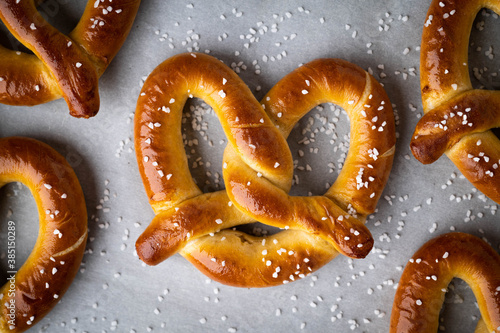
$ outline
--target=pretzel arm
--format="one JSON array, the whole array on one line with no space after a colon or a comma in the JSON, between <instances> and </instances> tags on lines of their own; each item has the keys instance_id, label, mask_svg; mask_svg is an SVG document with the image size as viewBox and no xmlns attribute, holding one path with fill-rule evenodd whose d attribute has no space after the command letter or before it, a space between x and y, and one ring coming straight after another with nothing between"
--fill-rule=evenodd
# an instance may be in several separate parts
<instances>
[{"instance_id":1,"label":"pretzel arm","mask_svg":"<svg viewBox=\"0 0 500 333\"><path fill-rule=\"evenodd\" d=\"M2 59L0 65L0 102L4 104L13 105L18 105L22 100L22 104L31 106L50 101L62 97L60 90L52 75L48 69L36 56L10 50L0 46L0 59Z\"/></svg>"},{"instance_id":2,"label":"pretzel arm","mask_svg":"<svg viewBox=\"0 0 500 333\"><path fill-rule=\"evenodd\" d=\"M238 225L252 222L252 219L240 212L234 205L229 205L230 201L225 191L219 191L214 193L210 193L192 198L180 203L175 207L157 214L151 223L141 235L136 242L136 247L139 258L149 265L156 265L176 253L190 241L208 234L213 234L223 229L230 228Z\"/></svg>"},{"instance_id":3,"label":"pretzel arm","mask_svg":"<svg viewBox=\"0 0 500 333\"><path fill-rule=\"evenodd\" d=\"M115 0L107 2L101 0L97 6L95 1L89 1L83 14L76 28L68 35L84 49L92 60L98 72L98 76L101 76L104 71L121 48L131 29L140 4L140 0Z\"/></svg>"},{"instance_id":4,"label":"pretzel arm","mask_svg":"<svg viewBox=\"0 0 500 333\"><path fill-rule=\"evenodd\" d=\"M425 114L419 122L415 130L410 146L415 157L421 162L425 164L433 163L444 153L459 141L466 135L488 131L491 127L500 127L500 92L476 90L473 90L463 93L437 108Z\"/></svg>"},{"instance_id":5,"label":"pretzel arm","mask_svg":"<svg viewBox=\"0 0 500 333\"><path fill-rule=\"evenodd\" d=\"M396 134L392 105L383 87L370 75L366 72L366 86L360 101L348 112L351 123L349 151L342 170L332 186L325 196L331 198L343 208L347 210L351 207L355 210L361 219L374 212L387 182L392 167L396 146Z\"/></svg>"},{"instance_id":6,"label":"pretzel arm","mask_svg":"<svg viewBox=\"0 0 500 333\"><path fill-rule=\"evenodd\" d=\"M212 236L207 235L189 242L180 253L206 275L215 280L228 285L251 287L267 287L290 282L303 277L318 269L337 256L337 253L331 245L319 237L299 231L287 230L265 238L251 236L238 231L224 230Z\"/></svg>"},{"instance_id":7,"label":"pretzel arm","mask_svg":"<svg viewBox=\"0 0 500 333\"><path fill-rule=\"evenodd\" d=\"M487 4L492 4L496 1L480 0L448 0L444 2L440 1L432 1L428 11L422 34L422 47L420 55L420 81L423 106L426 111L435 108L444 102L456 96L462 92L472 89L472 85L469 77L468 58L469 36L475 18L480 9Z\"/></svg>"}]
</instances>

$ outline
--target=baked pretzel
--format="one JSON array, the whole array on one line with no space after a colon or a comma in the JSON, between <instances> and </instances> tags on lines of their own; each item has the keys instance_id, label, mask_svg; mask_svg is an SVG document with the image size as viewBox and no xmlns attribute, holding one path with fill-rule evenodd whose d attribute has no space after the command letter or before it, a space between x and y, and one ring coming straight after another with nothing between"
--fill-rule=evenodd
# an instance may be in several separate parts
<instances>
[{"instance_id":1,"label":"baked pretzel","mask_svg":"<svg viewBox=\"0 0 500 333\"><path fill-rule=\"evenodd\" d=\"M61 33L42 18L36 7L40 0L1 0L0 5L0 18L14 36L25 46L32 51L34 55L13 51L0 46L0 103L12 105L37 105L63 97L67 101L71 116L87 118L94 116L99 110L98 80L120 48L129 33L138 9L140 0L89 0L81 19L75 29L67 36Z\"/></svg>"},{"instance_id":2,"label":"baked pretzel","mask_svg":"<svg viewBox=\"0 0 500 333\"><path fill-rule=\"evenodd\" d=\"M11 182L21 182L30 189L38 207L40 225L36 244L26 262L15 273L15 263L9 262L8 281L1 290L0 332L23 332L40 320L57 304L71 283L79 268L85 250L87 235L87 213L82 190L74 172L64 158L46 144L32 139L18 137L0 138L0 187ZM15 229L12 233L8 236L15 236Z\"/></svg>"},{"instance_id":3,"label":"baked pretzel","mask_svg":"<svg viewBox=\"0 0 500 333\"><path fill-rule=\"evenodd\" d=\"M411 149L415 157L424 164L432 163L444 153L449 157L468 180L481 191L493 200L500 204L500 173L498 169L500 161L500 142L490 129L500 126L500 92L472 89L468 66L468 41L473 22L479 10L485 7L500 13L500 2L484 0L434 0L431 4L423 31L421 47L420 72L421 86L424 115L417 125L411 143Z\"/></svg>"},{"instance_id":4,"label":"baked pretzel","mask_svg":"<svg viewBox=\"0 0 500 333\"><path fill-rule=\"evenodd\" d=\"M397 289L391 316L390 333L437 332L439 324L439 313L443 304L447 287L453 278L459 278L468 283L476 297L482 318L479 322L475 332L500 332L500 255L493 250L486 242L474 236L463 233L449 233L430 240L416 252L404 270Z\"/></svg>"},{"instance_id":5,"label":"baked pretzel","mask_svg":"<svg viewBox=\"0 0 500 333\"><path fill-rule=\"evenodd\" d=\"M135 118L135 145L139 168L148 197L156 215L152 222L136 242L137 253L144 262L154 266L178 251L210 278L229 285L244 287L265 287L293 281L316 270L340 253L355 258L364 258L372 248L373 238L364 224L366 215L373 212L386 182L392 165L395 141L394 122L391 105L382 87L368 74L359 67L339 59L320 59L304 65L282 79L264 98L261 105L242 81L232 70L213 57L195 53L174 56L157 67L146 80L138 100ZM343 168L335 183L324 196L306 197L292 197L288 195L293 174L293 164L286 138L297 121L313 107L324 102L333 102L345 108L351 118L351 139L349 152ZM181 133L182 109L188 97L199 97L212 106L220 121L229 143L224 151L223 170L226 190L203 194L195 184L189 170ZM255 237L230 228L256 220L285 230L268 237Z\"/></svg>"}]
</instances>

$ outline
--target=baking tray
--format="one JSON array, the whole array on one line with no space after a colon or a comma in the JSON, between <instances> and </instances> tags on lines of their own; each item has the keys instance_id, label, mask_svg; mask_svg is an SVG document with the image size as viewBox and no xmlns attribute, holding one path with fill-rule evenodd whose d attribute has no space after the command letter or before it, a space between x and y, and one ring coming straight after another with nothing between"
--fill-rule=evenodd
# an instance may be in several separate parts
<instances>
[{"instance_id":1,"label":"baking tray","mask_svg":"<svg viewBox=\"0 0 500 333\"><path fill-rule=\"evenodd\" d=\"M128 39L100 81L101 110L96 117L86 120L70 118L66 103L61 100L30 108L0 105L0 136L22 135L38 139L49 144L66 157L75 170L84 190L89 216L89 239L80 272L61 302L31 331L36 332L311 332L387 332L395 289L405 263L425 241L451 230L467 232L484 238L498 251L500 242L500 227L496 213L497 205L475 189L445 156L431 165L424 166L413 158L409 149L410 137L422 113L419 79L419 48L422 28L430 1L363 0L239 1L168 1L151 0L143 2ZM344 58L368 70L383 84L395 108L398 139L393 170L376 212L368 218L367 224L375 239L373 251L363 260L353 260L340 256L321 269L305 279L277 287L261 289L243 289L224 286L205 277L178 254L153 268L143 264L134 252L135 241L154 216L140 179L133 147L133 119L136 101L145 78L164 59L186 51L207 52L233 67L259 99L282 77L301 64L322 57ZM298 180L291 191L295 195L322 194L335 179L348 147L348 118L342 110L331 104L314 109L301 120L288 139L297 167L295 174ZM184 130L189 140L198 139L190 160L202 159L203 164L191 170L202 190L211 191L224 187L221 177L222 151L227 141L213 112L201 101L190 101ZM6 271L6 221L15 220L18 230L18 261L24 261L36 241L37 217L34 200L26 187L11 183L0 191L0 267ZM471 38L470 65L474 87L498 88L498 57L494 57L500 34L488 33L498 25L496 14L484 10L477 17ZM446 297L441 330L451 332L472 332L479 315L473 294L465 283L455 279ZM45 10L50 22L67 33L75 25L84 9L85 1L50 0ZM3 38L12 49L20 46L10 38ZM192 128L193 123L207 129L201 131Z\"/></svg>"}]
</instances>

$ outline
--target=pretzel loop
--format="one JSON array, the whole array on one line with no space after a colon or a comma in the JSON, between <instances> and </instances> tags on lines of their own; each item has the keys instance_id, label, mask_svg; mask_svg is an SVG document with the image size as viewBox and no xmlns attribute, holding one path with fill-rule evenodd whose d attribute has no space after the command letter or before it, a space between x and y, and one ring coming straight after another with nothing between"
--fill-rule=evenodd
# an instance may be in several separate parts
<instances>
[{"instance_id":1,"label":"pretzel loop","mask_svg":"<svg viewBox=\"0 0 500 333\"><path fill-rule=\"evenodd\" d=\"M11 182L21 182L29 188L38 206L39 220L39 237L29 257L15 275L15 293L12 293L10 281L0 289L2 307L0 314L0 332L21 332L29 328L45 316L60 300L78 271L84 253L87 236L87 213L81 187L73 171L64 158L47 145L32 139L13 137L0 139L0 187ZM4 305L15 303L15 319L10 316L11 312L9 307ZM9 267L13 272L16 267Z\"/></svg>"},{"instance_id":2,"label":"pretzel loop","mask_svg":"<svg viewBox=\"0 0 500 333\"><path fill-rule=\"evenodd\" d=\"M418 250L406 266L398 286L392 311L390 333L409 332L437 332L439 324L439 313L444 301L444 295L450 282L454 278L459 278L463 280L470 286L476 297L482 318L475 332L500 332L500 255L493 250L486 242L472 235L461 233L451 233L440 236L429 241Z\"/></svg>"},{"instance_id":3,"label":"pretzel loop","mask_svg":"<svg viewBox=\"0 0 500 333\"><path fill-rule=\"evenodd\" d=\"M35 54L31 55L16 52L0 47L0 102L13 105L34 105L47 102L61 97L65 99L73 116L86 118L94 116L99 108L98 80L126 38L138 9L140 0L102 1L88 1L85 11L79 23L69 36L65 36L44 20L36 8L35 0L5 0L0 3L0 18L12 34Z\"/></svg>"},{"instance_id":4,"label":"pretzel loop","mask_svg":"<svg viewBox=\"0 0 500 333\"><path fill-rule=\"evenodd\" d=\"M500 116L498 110L500 99L500 93L473 89L471 84L468 67L468 41L473 22L480 9L488 8L500 14L500 2L485 0L434 0L430 6L422 37L421 66L421 86L424 115L416 127L411 144L413 155L421 162L425 164L434 162L444 153L451 159L466 178L485 194L500 204L500 173L496 171L500 162L500 140L489 130L500 126Z\"/></svg>"},{"instance_id":5,"label":"pretzel loop","mask_svg":"<svg viewBox=\"0 0 500 333\"><path fill-rule=\"evenodd\" d=\"M246 86L233 71L213 58L202 54L183 54L168 59L153 71L144 86L137 104L135 123L135 141L139 167L150 202L157 215L136 243L138 256L148 264L156 264L178 251L207 275L226 284L250 287L268 286L291 281L319 268L337 255L336 250L356 258L364 257L370 250L374 241L363 223L365 214L372 212L388 176L394 150L394 126L390 104L381 108L388 100L383 90L371 87L374 81L362 70L346 62L335 60L320 60L307 65L281 80L262 102L265 109L275 119L274 124ZM332 192L330 196L300 198L287 196L293 173L291 155L285 139L293 125L311 108L324 101L332 101L345 106L356 103L351 109L353 113L363 110L371 115L371 106L357 108L357 102L364 102L373 97L373 108L378 107L379 124L374 130L372 121L362 121L352 126L353 133L365 132L361 141L381 136L380 153L371 154L376 147L366 144L353 148L354 154L361 155L350 170L352 155L348 155L346 166L348 176L359 179L339 180L336 186L342 187L337 196ZM223 174L227 190L203 195L190 176L180 130L182 108L188 96L200 97L212 107L218 116L229 142L224 153ZM297 98L285 102L279 100L279 91L309 72L328 70L332 70L332 78L324 83L325 87L337 84L342 93L338 99L336 93L323 91L318 87L311 87L311 94L321 95L323 99L311 99L311 106ZM268 238L254 237L228 228L256 220L285 230ZM381 174L382 178L365 187L370 188L369 199L356 201L351 189L360 190L360 170L374 168L373 173L367 170L366 178ZM340 84L339 77L349 73L352 87ZM278 120L278 105L286 109L288 120ZM352 217L355 208L361 209L360 216ZM292 111L294 103L298 103L297 112ZM289 95L300 97L296 90ZM347 203L351 198L356 207Z\"/></svg>"}]
</instances>

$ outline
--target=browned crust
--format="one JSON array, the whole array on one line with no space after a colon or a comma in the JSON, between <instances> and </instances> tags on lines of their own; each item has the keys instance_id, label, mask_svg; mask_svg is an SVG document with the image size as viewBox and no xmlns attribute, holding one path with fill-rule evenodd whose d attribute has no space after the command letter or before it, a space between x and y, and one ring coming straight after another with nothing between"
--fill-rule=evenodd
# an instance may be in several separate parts
<instances>
[{"instance_id":1,"label":"browned crust","mask_svg":"<svg viewBox=\"0 0 500 333\"><path fill-rule=\"evenodd\" d=\"M422 98L425 116L419 121L411 142L411 148L414 156L424 164L435 162L444 152L451 159L464 175L468 179L481 191L500 204L500 177L497 172L500 154L500 140L496 139L490 129L500 126L500 115L497 107L500 100L500 94L496 92L473 90L471 85L468 68L468 42L471 28L478 11L485 7L500 13L500 5L499 1L481 0L434 0L430 5L423 31L420 67Z\"/></svg>"},{"instance_id":2,"label":"browned crust","mask_svg":"<svg viewBox=\"0 0 500 333\"><path fill-rule=\"evenodd\" d=\"M473 22L479 10L493 1L473 0L434 0L430 5L423 28L420 58L420 80L424 112L432 109L460 93L472 89L468 69L468 41Z\"/></svg>"},{"instance_id":3,"label":"browned crust","mask_svg":"<svg viewBox=\"0 0 500 333\"><path fill-rule=\"evenodd\" d=\"M157 264L179 251L203 272L217 281L243 287L263 287L289 282L304 276L325 264L339 252L354 258L366 257L373 245L373 238L363 222L366 215L373 211L389 174L394 153L395 131L391 105L382 87L362 69L345 61L336 59L319 59L301 67L281 80L259 104L248 88L232 70L213 57L192 53L178 55L167 60L157 67L146 80L137 104L135 120L135 145L139 168L149 200L157 215L151 224L135 243L139 257L148 264ZM293 162L285 138L295 123L313 107L324 102L332 102L345 107L351 118L351 145L346 165L333 188L326 196L310 197L290 197L287 193L290 188ZM190 176L180 130L182 109L188 96L200 97L214 108L229 142L224 154L223 174L227 190L203 195ZM256 238L228 229L254 220L286 230L267 238Z\"/></svg>"},{"instance_id":4,"label":"browned crust","mask_svg":"<svg viewBox=\"0 0 500 333\"><path fill-rule=\"evenodd\" d=\"M482 133L471 134L463 138L447 152L447 156L451 159L462 173L473 185L490 198L500 204L500 170L498 169L500 165L500 140L490 131Z\"/></svg>"},{"instance_id":5,"label":"browned crust","mask_svg":"<svg viewBox=\"0 0 500 333\"><path fill-rule=\"evenodd\" d=\"M68 104L71 116L87 118L94 116L99 109L98 79L122 45L129 32L138 9L140 0L116 0L112 2L101 2L95 7L95 1L89 0L84 13L78 25L69 36L65 36L45 21L37 10L34 0L18 2L14 0L0 1L0 17L11 33L36 55L34 56L8 50L0 46L0 103L14 105L35 105L63 97Z\"/></svg>"},{"instance_id":6,"label":"browned crust","mask_svg":"<svg viewBox=\"0 0 500 333\"><path fill-rule=\"evenodd\" d=\"M443 303L448 284L455 277L460 278L467 282L475 294L483 320L489 332L500 332L500 255L493 250L486 242L472 235L461 233L451 233L434 238L422 246L413 256L407 265L399 282L392 311L390 333L437 332L439 323L439 313Z\"/></svg>"},{"instance_id":7,"label":"browned crust","mask_svg":"<svg viewBox=\"0 0 500 333\"><path fill-rule=\"evenodd\" d=\"M465 136L475 133L481 133L500 126L500 92L483 91L478 90L465 92L452 99L447 103L441 105L431 111L427 112L418 124L413 135L412 141L410 146L415 157L421 162L425 164L432 163L437 160L440 156L450 149Z\"/></svg>"},{"instance_id":8,"label":"browned crust","mask_svg":"<svg viewBox=\"0 0 500 333\"><path fill-rule=\"evenodd\" d=\"M78 270L83 256L87 235L87 214L82 190L74 172L64 158L47 145L32 139L18 137L0 138L0 186L17 181L26 185L31 191L38 208L40 226L38 239L31 254L15 276L15 296L9 294L10 283L5 284L0 291L2 295L1 304L11 303L11 299L15 299L15 330L9 330L9 309L3 306L0 315L0 331L21 332L29 328L42 318L54 307L70 285Z\"/></svg>"},{"instance_id":9,"label":"browned crust","mask_svg":"<svg viewBox=\"0 0 500 333\"><path fill-rule=\"evenodd\" d=\"M264 245L261 237L256 237L237 231L228 229L212 236L208 235L190 242L180 253L206 275L215 280L228 285L247 288L258 287L267 287L285 284L303 278L317 270L337 256L338 252L327 242L317 236L296 230L287 230L266 238Z\"/></svg>"}]
</instances>

